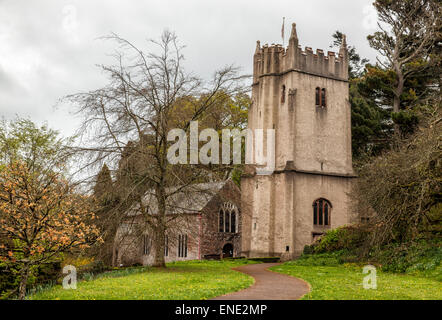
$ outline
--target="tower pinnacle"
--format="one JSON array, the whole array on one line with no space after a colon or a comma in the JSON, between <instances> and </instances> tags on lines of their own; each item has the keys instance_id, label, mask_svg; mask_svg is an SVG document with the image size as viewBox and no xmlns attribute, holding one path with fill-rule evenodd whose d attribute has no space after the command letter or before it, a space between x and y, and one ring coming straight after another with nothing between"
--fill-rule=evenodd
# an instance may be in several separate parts
<instances>
[{"instance_id":1,"label":"tower pinnacle","mask_svg":"<svg viewBox=\"0 0 442 320\"><path fill-rule=\"evenodd\" d=\"M347 52L347 45L346 36L344 33L342 36L342 41L340 49L340 52L339 53L343 55Z\"/></svg>"},{"instance_id":2,"label":"tower pinnacle","mask_svg":"<svg viewBox=\"0 0 442 320\"><path fill-rule=\"evenodd\" d=\"M290 37L290 41L292 39L298 39L296 28L296 23L292 23L292 28Z\"/></svg>"},{"instance_id":3,"label":"tower pinnacle","mask_svg":"<svg viewBox=\"0 0 442 320\"><path fill-rule=\"evenodd\" d=\"M258 39L256 46L255 54L259 53L260 49L261 50L260 42Z\"/></svg>"}]
</instances>

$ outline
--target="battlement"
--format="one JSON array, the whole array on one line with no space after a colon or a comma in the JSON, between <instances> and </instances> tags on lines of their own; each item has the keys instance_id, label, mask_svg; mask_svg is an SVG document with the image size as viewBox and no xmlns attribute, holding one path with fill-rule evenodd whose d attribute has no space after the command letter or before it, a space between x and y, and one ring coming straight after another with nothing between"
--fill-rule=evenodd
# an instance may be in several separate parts
<instances>
[{"instance_id":1,"label":"battlement","mask_svg":"<svg viewBox=\"0 0 442 320\"><path fill-rule=\"evenodd\" d=\"M301 72L323 77L346 81L348 80L348 53L345 35L341 47L338 53L329 51L325 55L323 50L317 49L315 54L311 47L307 47L303 50L299 43L296 30L296 24L293 23L288 47L286 48L279 44L265 45L261 47L260 43L258 40L254 57L254 83L257 83L262 76L281 75L288 72L293 71Z\"/></svg>"}]
</instances>

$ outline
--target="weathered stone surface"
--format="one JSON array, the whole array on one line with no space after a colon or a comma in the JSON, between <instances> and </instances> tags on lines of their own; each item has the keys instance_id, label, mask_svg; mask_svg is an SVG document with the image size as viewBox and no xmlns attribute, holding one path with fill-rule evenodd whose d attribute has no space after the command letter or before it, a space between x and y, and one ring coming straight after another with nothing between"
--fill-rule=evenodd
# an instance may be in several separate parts
<instances>
[{"instance_id":1,"label":"weathered stone surface","mask_svg":"<svg viewBox=\"0 0 442 320\"><path fill-rule=\"evenodd\" d=\"M348 82L348 55L347 48L343 46L338 54L330 52L325 56L323 50L317 50L315 55L309 46L303 52L299 46L295 25L293 25L290 41L287 49L277 46L258 45L254 57L254 81L252 89L252 105L249 111L249 129L276 129L276 171L271 176L258 176L249 173L254 171L249 168L241 183L242 195L243 231L242 240L243 255L251 257L281 256L286 260L301 254L304 246L312 242L314 235L350 222L351 218L350 200L348 195L354 175L352 167L351 140L351 119ZM331 204L331 224L325 227L313 225L313 202L320 198L326 198ZM316 106L316 88L326 88L326 107Z\"/></svg>"}]
</instances>

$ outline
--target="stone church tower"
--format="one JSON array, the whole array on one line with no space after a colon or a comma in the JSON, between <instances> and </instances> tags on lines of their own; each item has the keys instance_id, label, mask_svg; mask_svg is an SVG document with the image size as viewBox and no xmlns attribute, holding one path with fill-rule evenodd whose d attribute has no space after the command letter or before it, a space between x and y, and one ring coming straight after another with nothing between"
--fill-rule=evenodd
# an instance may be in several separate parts
<instances>
[{"instance_id":1,"label":"stone church tower","mask_svg":"<svg viewBox=\"0 0 442 320\"><path fill-rule=\"evenodd\" d=\"M242 256L253 257L280 256L284 259L290 259L301 254L305 245L311 244L316 237L333 228L350 223L350 200L348 195L354 175L352 167L351 138L351 118L349 98L348 69L348 53L345 38L338 54L331 52L325 53L318 49L315 54L309 46L303 51L299 45L295 24L293 24L289 44L287 49L279 45L261 47L258 41L254 58L254 68L252 92L252 104L249 110L248 123L249 129L275 129L275 172L270 175L257 175L253 165L248 166L241 182L243 227L242 242Z\"/></svg>"}]
</instances>

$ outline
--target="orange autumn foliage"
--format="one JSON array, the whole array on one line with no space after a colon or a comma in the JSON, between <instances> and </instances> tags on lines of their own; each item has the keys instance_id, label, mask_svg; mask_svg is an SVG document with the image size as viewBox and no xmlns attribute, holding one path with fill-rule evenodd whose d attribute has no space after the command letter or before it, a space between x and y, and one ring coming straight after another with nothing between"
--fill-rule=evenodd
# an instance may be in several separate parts
<instances>
[{"instance_id":1,"label":"orange autumn foliage","mask_svg":"<svg viewBox=\"0 0 442 320\"><path fill-rule=\"evenodd\" d=\"M76 248L87 248L90 243L98 238L98 230L93 223L95 218L90 200L85 196L75 192L74 188L57 173L49 172L42 174L31 171L24 162L17 162L8 165L0 170L0 239L2 243L0 247L0 256L3 261L19 262L31 265L47 261L60 253Z\"/></svg>"}]
</instances>

